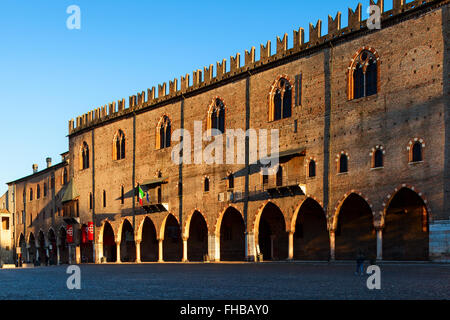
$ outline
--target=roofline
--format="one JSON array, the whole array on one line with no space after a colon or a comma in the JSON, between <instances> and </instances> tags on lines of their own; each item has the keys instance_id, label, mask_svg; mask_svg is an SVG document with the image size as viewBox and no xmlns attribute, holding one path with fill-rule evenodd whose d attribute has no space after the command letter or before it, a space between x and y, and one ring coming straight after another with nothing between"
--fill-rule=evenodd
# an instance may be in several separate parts
<instances>
[{"instance_id":1,"label":"roofline","mask_svg":"<svg viewBox=\"0 0 450 320\"><path fill-rule=\"evenodd\" d=\"M69 163L66 161L64 161L40 171L32 174L7 183L5 183L9 186L13 184L16 184L23 181L28 179L32 177L36 177L46 173L57 168L66 166Z\"/></svg>"}]
</instances>

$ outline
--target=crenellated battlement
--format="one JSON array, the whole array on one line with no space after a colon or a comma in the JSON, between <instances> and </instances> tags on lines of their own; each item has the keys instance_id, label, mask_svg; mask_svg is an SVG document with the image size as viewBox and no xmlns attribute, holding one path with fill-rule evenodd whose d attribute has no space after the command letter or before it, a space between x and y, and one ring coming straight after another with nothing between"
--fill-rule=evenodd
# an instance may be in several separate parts
<instances>
[{"instance_id":1,"label":"crenellated battlement","mask_svg":"<svg viewBox=\"0 0 450 320\"><path fill-rule=\"evenodd\" d=\"M69 135L73 134L90 127L140 109L147 108L164 101L235 76L252 70L266 64L317 46L334 39L362 29L368 29L366 20L362 21L362 13L363 7L361 3L354 9L348 7L348 16L347 27L342 28L340 11L333 17L328 15L328 33L322 36L322 21L318 20L315 24L309 24L309 41L305 43L305 33L303 27L293 31L293 47L288 49L288 34L284 34L282 38L276 37L276 52L272 55L271 41L260 45L260 59L256 62L255 55L255 47L251 47L250 51L245 50L243 67L241 65L240 52L229 58L229 71L227 71L227 59L216 63L216 71L214 75L214 67L211 63L207 68L193 70L191 83L189 74L180 77L180 86L177 78L169 82L167 93L167 83L158 84L158 93L156 97L156 88L147 89L147 97L144 90L129 97L127 106L124 98L116 102L112 102L88 112L69 121ZM385 12L384 7L384 0L370 0L370 4L379 6L382 14L381 22L385 21L405 12L433 3L445 2L449 0L414 0L407 3L403 0L392 0L393 9Z\"/></svg>"}]
</instances>

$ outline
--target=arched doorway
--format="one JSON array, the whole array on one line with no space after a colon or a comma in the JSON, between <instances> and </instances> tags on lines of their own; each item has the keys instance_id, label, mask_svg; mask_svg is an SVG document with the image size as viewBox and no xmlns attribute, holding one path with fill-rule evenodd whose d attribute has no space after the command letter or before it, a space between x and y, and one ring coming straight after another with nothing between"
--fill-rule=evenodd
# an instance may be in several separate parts
<instances>
[{"instance_id":1,"label":"arched doorway","mask_svg":"<svg viewBox=\"0 0 450 320\"><path fill-rule=\"evenodd\" d=\"M114 234L114 232L109 222L105 222L103 232L103 256L105 257L107 262L116 262L117 260L117 251L115 239Z\"/></svg>"},{"instance_id":2,"label":"arched doorway","mask_svg":"<svg viewBox=\"0 0 450 320\"><path fill-rule=\"evenodd\" d=\"M143 224L142 229L142 240L140 245L141 247L141 261L146 262L153 262L158 261L158 254L159 250L156 229L154 224L150 218L146 217Z\"/></svg>"},{"instance_id":3,"label":"arched doorway","mask_svg":"<svg viewBox=\"0 0 450 320\"><path fill-rule=\"evenodd\" d=\"M202 214L197 211L195 211L192 216L190 221L189 228L189 236L187 244L188 248L188 261L203 261L204 255L208 254L208 231L206 222Z\"/></svg>"},{"instance_id":4,"label":"arched doorway","mask_svg":"<svg viewBox=\"0 0 450 320\"><path fill-rule=\"evenodd\" d=\"M93 263L93 241L88 239L89 237L89 232L87 224L83 224L80 229L81 235L80 240L81 238L80 248L81 258L81 262L84 263Z\"/></svg>"},{"instance_id":5,"label":"arched doorway","mask_svg":"<svg viewBox=\"0 0 450 320\"><path fill-rule=\"evenodd\" d=\"M245 259L245 226L243 218L239 211L232 207L229 207L225 212L222 219L220 227L220 261L241 261Z\"/></svg>"},{"instance_id":6,"label":"arched doorway","mask_svg":"<svg viewBox=\"0 0 450 320\"><path fill-rule=\"evenodd\" d=\"M301 260L329 260L330 256L330 249L329 234L327 228L327 222L325 213L319 203L309 197L302 204L299 210L296 221L294 237L294 259Z\"/></svg>"},{"instance_id":7,"label":"arched doorway","mask_svg":"<svg viewBox=\"0 0 450 320\"><path fill-rule=\"evenodd\" d=\"M19 238L19 242L20 252L18 255L18 261L20 266L22 262L26 261L27 257L26 256L27 254L26 249L26 242L23 234L20 234Z\"/></svg>"},{"instance_id":8,"label":"arched doorway","mask_svg":"<svg viewBox=\"0 0 450 320\"><path fill-rule=\"evenodd\" d=\"M68 264L69 262L69 252L67 244L67 237L66 230L63 228L61 228L60 231L59 240L60 238L59 250L60 260L60 264Z\"/></svg>"},{"instance_id":9,"label":"arched doorway","mask_svg":"<svg viewBox=\"0 0 450 320\"><path fill-rule=\"evenodd\" d=\"M41 230L38 235L39 253L39 257L38 261L40 265L47 265L48 259L46 249L45 237L43 232Z\"/></svg>"},{"instance_id":10,"label":"arched doorway","mask_svg":"<svg viewBox=\"0 0 450 320\"><path fill-rule=\"evenodd\" d=\"M28 258L28 262L35 263L36 261L36 245L35 238L33 233L30 233L29 237Z\"/></svg>"},{"instance_id":11,"label":"arched doorway","mask_svg":"<svg viewBox=\"0 0 450 320\"><path fill-rule=\"evenodd\" d=\"M136 262L136 249L134 237L134 232L133 228L131 224L128 220L124 220L122 227L121 239L120 250L120 260L123 262Z\"/></svg>"},{"instance_id":12,"label":"arched doorway","mask_svg":"<svg viewBox=\"0 0 450 320\"><path fill-rule=\"evenodd\" d=\"M373 216L371 208L365 200L359 195L352 193L344 201L339 211L336 231L335 232L335 256L336 260L355 260L359 250L362 251L367 259L376 259L376 233L373 224Z\"/></svg>"},{"instance_id":13,"label":"arched doorway","mask_svg":"<svg viewBox=\"0 0 450 320\"><path fill-rule=\"evenodd\" d=\"M428 260L429 256L428 250L429 246L428 214L426 206L421 197L415 192L408 188L401 188L395 195L390 202L386 212L383 234L383 246L382 255L384 260Z\"/></svg>"},{"instance_id":14,"label":"arched doorway","mask_svg":"<svg viewBox=\"0 0 450 320\"><path fill-rule=\"evenodd\" d=\"M49 249L48 247L49 253L49 264L52 265L56 265L57 263L57 243L56 236L52 228L49 232L48 234L49 244Z\"/></svg>"},{"instance_id":15,"label":"arched doorway","mask_svg":"<svg viewBox=\"0 0 450 320\"><path fill-rule=\"evenodd\" d=\"M166 219L164 232L163 251L163 261L182 261L182 253L183 247L181 236L180 227L178 222L176 218L170 213Z\"/></svg>"},{"instance_id":16,"label":"arched doorway","mask_svg":"<svg viewBox=\"0 0 450 320\"><path fill-rule=\"evenodd\" d=\"M274 203L269 202L264 208L261 214L258 229L258 242L260 251L263 255L263 260L283 260L288 258L288 236L286 229L285 220L282 212Z\"/></svg>"}]
</instances>

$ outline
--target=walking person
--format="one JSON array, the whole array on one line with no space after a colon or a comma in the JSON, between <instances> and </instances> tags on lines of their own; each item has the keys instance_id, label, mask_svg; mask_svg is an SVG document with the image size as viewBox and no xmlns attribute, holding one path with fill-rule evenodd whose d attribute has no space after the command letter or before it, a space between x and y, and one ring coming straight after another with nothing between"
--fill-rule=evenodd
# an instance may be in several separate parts
<instances>
[{"instance_id":1,"label":"walking person","mask_svg":"<svg viewBox=\"0 0 450 320\"><path fill-rule=\"evenodd\" d=\"M357 252L356 259L356 268L355 275L363 275L364 273L364 262L365 258L364 253L360 247Z\"/></svg>"}]
</instances>

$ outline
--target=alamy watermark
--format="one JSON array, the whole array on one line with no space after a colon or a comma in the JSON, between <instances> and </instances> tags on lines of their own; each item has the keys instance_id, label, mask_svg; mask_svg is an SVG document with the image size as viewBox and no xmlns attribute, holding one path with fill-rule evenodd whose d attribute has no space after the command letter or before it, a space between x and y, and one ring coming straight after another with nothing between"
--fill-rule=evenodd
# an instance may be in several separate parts
<instances>
[{"instance_id":1,"label":"alamy watermark","mask_svg":"<svg viewBox=\"0 0 450 320\"><path fill-rule=\"evenodd\" d=\"M81 290L81 270L79 266L73 265L69 265L65 273L70 274L66 282L67 288L70 290Z\"/></svg>"},{"instance_id":2,"label":"alamy watermark","mask_svg":"<svg viewBox=\"0 0 450 320\"><path fill-rule=\"evenodd\" d=\"M202 133L202 121L194 121L194 128L193 141L191 131L184 129L178 129L174 131L171 137L171 142L179 142L173 147L171 157L173 163L178 165L182 164L246 164L246 145L248 145L248 158L249 164L255 164L259 162L261 169L261 174L268 175L272 175L276 173L278 169L279 159L279 129L258 129L260 130L249 129L245 131L241 129L227 129L225 133L213 128ZM270 136L270 156L268 153L268 148L269 134ZM204 149L203 142L209 142ZM224 151L224 139L226 139L226 145Z\"/></svg>"},{"instance_id":3,"label":"alamy watermark","mask_svg":"<svg viewBox=\"0 0 450 320\"><path fill-rule=\"evenodd\" d=\"M67 18L66 23L66 25L69 30L80 29L81 29L81 11L79 6L75 5L71 5L66 9L66 13L71 15Z\"/></svg>"},{"instance_id":4,"label":"alamy watermark","mask_svg":"<svg viewBox=\"0 0 450 320\"><path fill-rule=\"evenodd\" d=\"M369 276L366 282L366 285L369 290L375 290L373 289L380 290L381 288L381 270L379 266L375 265L371 265L367 268L366 273L371 276Z\"/></svg>"},{"instance_id":5,"label":"alamy watermark","mask_svg":"<svg viewBox=\"0 0 450 320\"><path fill-rule=\"evenodd\" d=\"M369 18L367 20L367 26L369 30L381 29L381 9L379 6L375 5L370 5L367 9L367 13L369 14Z\"/></svg>"}]
</instances>

